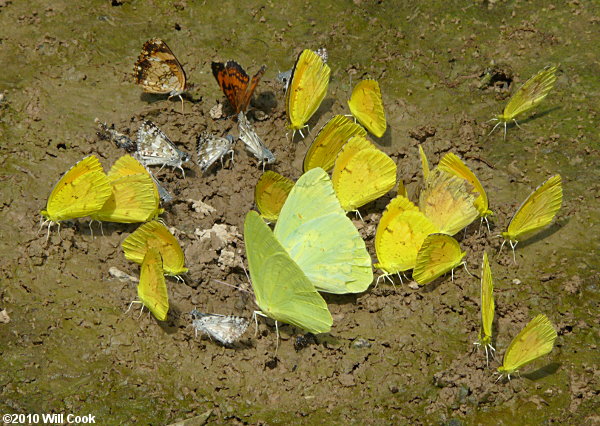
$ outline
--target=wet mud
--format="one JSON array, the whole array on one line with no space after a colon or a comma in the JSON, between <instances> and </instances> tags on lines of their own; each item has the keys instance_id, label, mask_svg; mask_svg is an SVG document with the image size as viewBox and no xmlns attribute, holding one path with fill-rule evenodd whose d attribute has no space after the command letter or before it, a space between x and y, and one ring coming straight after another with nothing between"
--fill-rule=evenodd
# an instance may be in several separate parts
<instances>
[{"instance_id":1,"label":"wet mud","mask_svg":"<svg viewBox=\"0 0 600 426\"><path fill-rule=\"evenodd\" d=\"M598 57L600 7L592 2L557 3L509 1L427 2L415 7L378 1L265 3L97 1L84 5L67 1L0 2L2 73L0 77L0 191L0 412L5 413L57 413L94 414L99 424L139 423L167 424L188 419L188 424L485 424L598 424L599 237ZM268 67L250 108L256 131L278 158L269 168L294 180L300 176L303 157L315 133L332 115L349 113L346 103L355 82L366 77L380 80L389 130L374 142L398 163L398 173L413 200L422 180L417 145L422 144L432 165L450 150L463 158L481 180L495 214L490 232L477 222L458 235L471 276L461 269L422 288L381 282L360 295L325 295L335 323L331 333L314 337L285 324L279 328L281 340L277 349L273 322L259 318L257 336L252 323L240 342L229 349L193 332L190 310L250 317L256 306L243 268L247 265L242 235L244 215L253 207L253 187L263 171L238 140L234 159L204 172L190 162L184 179L180 171L165 167L156 175L174 197L162 217L183 246L189 271L183 283L168 278L170 313L164 324L127 306L136 298L136 281L114 273L114 268L136 278L140 268L124 258L120 244L138 225L104 224L102 229L83 220L66 223L46 241L45 229L39 232L39 213L59 175L86 155L95 154L107 169L125 152L97 136L96 117L132 137L143 120L153 120L182 150L193 153L198 133L238 134L232 118L212 119L211 110L220 102L227 113L227 103L210 71L210 61L237 60L251 75L264 63ZM301 49L327 47L332 77L327 97L311 121L311 136L292 140L286 125L284 93L274 76L290 67ZM557 172L563 176L564 202L554 225L517 248L515 265L509 250L498 253L502 232L518 206L536 186ZM183 113L178 98L142 95L130 74L143 42L152 37L162 37L178 57L195 87L186 95ZM497 382L494 374L511 339L537 313L546 313L559 332L553 352L525 367L518 378ZM560 64L556 86L544 102L508 130L506 139L486 121L501 111L513 90L545 65ZM498 357L486 365L485 355L474 346L479 328L479 277L483 249L491 256L496 302L495 341ZM360 209L364 222L351 215L375 261L374 237L378 219L396 190Z\"/></svg>"}]
</instances>

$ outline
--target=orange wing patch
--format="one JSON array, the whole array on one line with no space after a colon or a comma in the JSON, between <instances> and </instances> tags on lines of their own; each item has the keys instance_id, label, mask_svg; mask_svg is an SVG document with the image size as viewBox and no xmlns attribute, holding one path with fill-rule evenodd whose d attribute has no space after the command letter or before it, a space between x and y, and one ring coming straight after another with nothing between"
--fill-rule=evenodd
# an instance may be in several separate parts
<instances>
[{"instance_id":1,"label":"orange wing patch","mask_svg":"<svg viewBox=\"0 0 600 426\"><path fill-rule=\"evenodd\" d=\"M186 75L181 65L171 50L163 40L159 39L152 39L147 41L144 45L134 68L134 75L136 84L141 85L145 92L157 94L169 94L170 97L179 96L186 90Z\"/></svg>"},{"instance_id":2,"label":"orange wing patch","mask_svg":"<svg viewBox=\"0 0 600 426\"><path fill-rule=\"evenodd\" d=\"M262 77L266 69L264 64L255 75L251 79L242 67L236 61L228 61L227 63L213 62L211 66L213 74L223 92L226 96L236 115L241 111L245 112L251 100L254 91L258 83Z\"/></svg>"}]
</instances>

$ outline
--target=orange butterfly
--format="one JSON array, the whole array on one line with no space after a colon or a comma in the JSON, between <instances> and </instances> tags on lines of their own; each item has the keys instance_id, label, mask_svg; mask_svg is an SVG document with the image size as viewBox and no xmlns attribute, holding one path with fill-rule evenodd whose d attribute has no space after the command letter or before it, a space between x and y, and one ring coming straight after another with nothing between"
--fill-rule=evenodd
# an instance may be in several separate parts
<instances>
[{"instance_id":1,"label":"orange butterfly","mask_svg":"<svg viewBox=\"0 0 600 426\"><path fill-rule=\"evenodd\" d=\"M226 63L216 62L212 62L211 68L214 76L222 90L226 96L236 115L241 111L245 112L249 104L255 89L266 69L264 64L250 81L250 78L243 68L236 62L231 60Z\"/></svg>"},{"instance_id":2,"label":"orange butterfly","mask_svg":"<svg viewBox=\"0 0 600 426\"><path fill-rule=\"evenodd\" d=\"M135 82L143 88L144 92L156 94L168 94L169 98L177 96L181 99L183 109L183 99L181 95L188 89L186 81L186 75L181 65L171 50L163 40L155 38L147 41L144 45L141 53L135 65L134 70Z\"/></svg>"}]
</instances>

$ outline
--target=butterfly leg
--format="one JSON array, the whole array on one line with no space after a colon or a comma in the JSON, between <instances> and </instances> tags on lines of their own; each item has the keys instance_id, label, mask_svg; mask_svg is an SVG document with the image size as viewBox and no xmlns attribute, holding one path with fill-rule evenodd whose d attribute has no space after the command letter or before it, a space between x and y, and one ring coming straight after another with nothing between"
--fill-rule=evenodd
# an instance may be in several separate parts
<instances>
[{"instance_id":1,"label":"butterfly leg","mask_svg":"<svg viewBox=\"0 0 600 426\"><path fill-rule=\"evenodd\" d=\"M504 141L506 141L507 129L507 122L504 122Z\"/></svg>"},{"instance_id":2,"label":"butterfly leg","mask_svg":"<svg viewBox=\"0 0 600 426\"><path fill-rule=\"evenodd\" d=\"M500 248L498 252L498 256L500 254L506 242L506 238L502 243Z\"/></svg>"},{"instance_id":3,"label":"butterfly leg","mask_svg":"<svg viewBox=\"0 0 600 426\"><path fill-rule=\"evenodd\" d=\"M278 349L279 335L278 326L278 322L279 321L275 320L276 334L276 353Z\"/></svg>"},{"instance_id":4,"label":"butterfly leg","mask_svg":"<svg viewBox=\"0 0 600 426\"><path fill-rule=\"evenodd\" d=\"M518 128L521 129L522 129L521 127L516 120L517 119L513 119L513 121Z\"/></svg>"},{"instance_id":5,"label":"butterfly leg","mask_svg":"<svg viewBox=\"0 0 600 426\"><path fill-rule=\"evenodd\" d=\"M136 300L132 301L129 305L128 308L125 312L125 314L131 309L132 305L138 303L142 304L142 302L140 301L134 301Z\"/></svg>"},{"instance_id":6,"label":"butterfly leg","mask_svg":"<svg viewBox=\"0 0 600 426\"><path fill-rule=\"evenodd\" d=\"M181 165L176 167L176 168L180 169L182 172L183 179L185 179L185 172Z\"/></svg>"},{"instance_id":7,"label":"butterfly leg","mask_svg":"<svg viewBox=\"0 0 600 426\"><path fill-rule=\"evenodd\" d=\"M356 210L354 210L354 212L356 215L361 221L362 222L364 223L364 221L358 209Z\"/></svg>"},{"instance_id":8,"label":"butterfly leg","mask_svg":"<svg viewBox=\"0 0 600 426\"><path fill-rule=\"evenodd\" d=\"M403 280L401 275L400 272L397 272L397 275L400 280L402 285L403 285Z\"/></svg>"},{"instance_id":9,"label":"butterfly leg","mask_svg":"<svg viewBox=\"0 0 600 426\"><path fill-rule=\"evenodd\" d=\"M514 243L514 245L512 241L509 241L513 254L513 260L515 264L517 263L516 260L515 249L518 242Z\"/></svg>"},{"instance_id":10,"label":"butterfly leg","mask_svg":"<svg viewBox=\"0 0 600 426\"><path fill-rule=\"evenodd\" d=\"M492 134L495 130L502 122L497 119L493 119L489 121L498 121L498 123L496 123L496 124L493 128L488 135L488 136Z\"/></svg>"},{"instance_id":11,"label":"butterfly leg","mask_svg":"<svg viewBox=\"0 0 600 426\"><path fill-rule=\"evenodd\" d=\"M466 262L462 262L462 264L465 270L468 274L469 275L472 277L474 277L474 275L470 273L470 271L468 270Z\"/></svg>"}]
</instances>

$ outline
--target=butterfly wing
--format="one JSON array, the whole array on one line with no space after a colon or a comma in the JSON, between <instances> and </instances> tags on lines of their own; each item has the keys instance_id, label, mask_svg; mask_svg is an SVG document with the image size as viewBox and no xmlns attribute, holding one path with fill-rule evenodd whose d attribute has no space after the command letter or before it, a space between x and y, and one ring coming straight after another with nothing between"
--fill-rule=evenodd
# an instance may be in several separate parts
<instances>
[{"instance_id":1,"label":"butterfly wing","mask_svg":"<svg viewBox=\"0 0 600 426\"><path fill-rule=\"evenodd\" d=\"M485 346L487 345L491 345L492 339L492 329L495 310L493 291L493 280L491 270L488 259L487 253L484 251L482 267L481 290L481 312L483 337L480 337L480 344Z\"/></svg>"},{"instance_id":2,"label":"butterfly wing","mask_svg":"<svg viewBox=\"0 0 600 426\"><path fill-rule=\"evenodd\" d=\"M433 223L438 228L440 233L444 233L449 235L453 235L468 225L480 215L474 205L474 198L468 189L465 181L439 169L434 169L430 174L426 182L426 185L419 198L419 205L420 209Z\"/></svg>"},{"instance_id":3,"label":"butterfly wing","mask_svg":"<svg viewBox=\"0 0 600 426\"><path fill-rule=\"evenodd\" d=\"M461 250L457 241L451 236L444 234L432 234L425 239L417 254L416 263L412 276L415 281L421 285L429 283L438 277L450 271L460 264L466 253Z\"/></svg>"},{"instance_id":4,"label":"butterfly wing","mask_svg":"<svg viewBox=\"0 0 600 426\"><path fill-rule=\"evenodd\" d=\"M387 125L380 88L378 82L374 80L362 80L354 87L348 104L351 112L366 129L380 139L386 131Z\"/></svg>"},{"instance_id":5,"label":"butterfly wing","mask_svg":"<svg viewBox=\"0 0 600 426\"><path fill-rule=\"evenodd\" d=\"M181 164L189 160L189 156L185 153L177 148L173 142L152 122L148 120L141 124L137 134L136 144L137 148L136 155L142 164L147 165L168 165L174 167L181 167Z\"/></svg>"},{"instance_id":6,"label":"butterfly wing","mask_svg":"<svg viewBox=\"0 0 600 426\"><path fill-rule=\"evenodd\" d=\"M492 210L489 210L489 205L487 195L479 180L476 176L459 157L452 153L448 153L439 161L438 168L465 180L473 186L473 192L476 193L477 197L474 202L474 204L478 211L481 217L486 217L492 214Z\"/></svg>"},{"instance_id":7,"label":"butterfly wing","mask_svg":"<svg viewBox=\"0 0 600 426\"><path fill-rule=\"evenodd\" d=\"M325 124L314 139L310 147L305 156L303 167L305 172L316 167L320 167L327 171L332 168L339 153L348 140L355 136L361 136L365 147L373 145L365 138L367 134L364 128L341 115L336 115Z\"/></svg>"},{"instance_id":8,"label":"butterfly wing","mask_svg":"<svg viewBox=\"0 0 600 426\"><path fill-rule=\"evenodd\" d=\"M505 353L502 366L497 369L501 373L511 374L528 363L540 357L549 353L553 348L554 342L557 337L557 333L548 318L544 315L540 314L530 321L520 333L513 339Z\"/></svg>"},{"instance_id":9,"label":"butterfly wing","mask_svg":"<svg viewBox=\"0 0 600 426\"><path fill-rule=\"evenodd\" d=\"M135 175L143 175L138 179L142 181L146 180L152 183L152 188L151 192L154 205L154 211L146 220L152 219L163 213L164 211L159 205L162 198L160 194L162 188L163 193L169 194L164 188L163 189L148 169L137 160L129 155L124 155L115 162L107 175L111 184L116 181L124 177ZM146 187L148 184L144 182L143 186ZM142 178L146 175L146 179Z\"/></svg>"},{"instance_id":10,"label":"butterfly wing","mask_svg":"<svg viewBox=\"0 0 600 426\"><path fill-rule=\"evenodd\" d=\"M370 258L360 234L339 203L328 175L323 169L317 168L309 171L300 177L292 189L280 213L274 232L277 239L319 291L334 293L357 293L367 289L373 278Z\"/></svg>"},{"instance_id":11,"label":"butterfly wing","mask_svg":"<svg viewBox=\"0 0 600 426\"><path fill-rule=\"evenodd\" d=\"M396 164L391 158L377 148L372 148L356 150L354 138L344 146L337 158L332 175L333 186L344 211L352 211L380 197L391 190L395 186L397 169Z\"/></svg>"},{"instance_id":12,"label":"butterfly wing","mask_svg":"<svg viewBox=\"0 0 600 426\"><path fill-rule=\"evenodd\" d=\"M509 224L507 231L502 233L503 237L511 241L521 241L529 238L551 223L562 204L562 183L560 175L554 175L536 189L522 204L517 211Z\"/></svg>"},{"instance_id":13,"label":"butterfly wing","mask_svg":"<svg viewBox=\"0 0 600 426\"><path fill-rule=\"evenodd\" d=\"M317 334L330 331L333 320L326 303L300 268L290 257L269 228L255 211L250 211L246 216L244 227L244 238L251 279L257 303L263 313L274 320L294 325L306 331Z\"/></svg>"},{"instance_id":14,"label":"butterfly wing","mask_svg":"<svg viewBox=\"0 0 600 426\"><path fill-rule=\"evenodd\" d=\"M291 180L273 171L266 171L259 179L255 188L254 196L256 205L262 217L269 221L277 221L279 213L285 202L294 184Z\"/></svg>"},{"instance_id":15,"label":"butterfly wing","mask_svg":"<svg viewBox=\"0 0 600 426\"><path fill-rule=\"evenodd\" d=\"M510 121L520 114L538 105L547 95L553 87L556 80L556 74L557 66L547 67L540 71L523 84L511 98L505 108L502 115L498 117L501 121Z\"/></svg>"},{"instance_id":16,"label":"butterfly wing","mask_svg":"<svg viewBox=\"0 0 600 426\"><path fill-rule=\"evenodd\" d=\"M160 252L163 262L163 269L166 274L175 276L187 272L188 269L184 267L185 260L183 252L177 240L164 225L157 221L151 221L140 226L136 231L131 234L123 241L122 246L126 258L131 261L141 264L148 248L157 248Z\"/></svg>"},{"instance_id":17,"label":"butterfly wing","mask_svg":"<svg viewBox=\"0 0 600 426\"><path fill-rule=\"evenodd\" d=\"M104 172L98 159L94 155L85 158L72 167L58 182L48 198L46 209L40 213L45 217L53 222L88 216L99 210L110 196L112 192L109 180Z\"/></svg>"},{"instance_id":18,"label":"butterfly wing","mask_svg":"<svg viewBox=\"0 0 600 426\"><path fill-rule=\"evenodd\" d=\"M193 321L193 325L197 331L203 332L216 339L224 345L230 345L236 342L245 332L249 324L245 318L230 316L203 314L202 317Z\"/></svg>"},{"instance_id":19,"label":"butterfly wing","mask_svg":"<svg viewBox=\"0 0 600 426\"><path fill-rule=\"evenodd\" d=\"M316 111L320 105L326 94L329 82L330 72L329 66L313 51L306 49L299 56L294 68L289 86L286 92L286 110L289 128L296 130L301 129L308 121Z\"/></svg>"},{"instance_id":20,"label":"butterfly wing","mask_svg":"<svg viewBox=\"0 0 600 426\"><path fill-rule=\"evenodd\" d=\"M380 219L378 226L378 230L376 234L376 238L375 243L377 247L378 243L377 240L378 236L382 236L384 231L392 220L398 216L401 213L405 211L415 211L419 212L419 208L413 204L405 195L399 195L391 200L388 204ZM381 229L381 233L378 231Z\"/></svg>"},{"instance_id":21,"label":"butterfly wing","mask_svg":"<svg viewBox=\"0 0 600 426\"><path fill-rule=\"evenodd\" d=\"M169 309L168 296L165 279L163 273L161 256L159 250L155 248L150 248L145 255L141 265L140 280L137 289L139 298L142 302L152 313L159 321L165 321Z\"/></svg>"},{"instance_id":22,"label":"butterfly wing","mask_svg":"<svg viewBox=\"0 0 600 426\"><path fill-rule=\"evenodd\" d=\"M184 92L186 88L186 75L181 65L171 50L163 40L155 38L147 41L144 45L141 53L135 65L135 82L142 87L145 92L159 94L168 94L175 96Z\"/></svg>"},{"instance_id":23,"label":"butterfly wing","mask_svg":"<svg viewBox=\"0 0 600 426\"><path fill-rule=\"evenodd\" d=\"M91 219L108 222L131 223L144 222L151 219L156 216L159 208L159 203L158 192L154 183L145 172L144 174L130 175L111 181L112 193L101 209L91 215Z\"/></svg>"},{"instance_id":24,"label":"butterfly wing","mask_svg":"<svg viewBox=\"0 0 600 426\"><path fill-rule=\"evenodd\" d=\"M418 252L423 242L428 235L438 231L434 224L419 211L412 210L408 210L395 214L393 209L386 210L391 217L389 217L384 213L376 231L375 247L378 261L374 266L389 274L405 271L415 267Z\"/></svg>"},{"instance_id":25,"label":"butterfly wing","mask_svg":"<svg viewBox=\"0 0 600 426\"><path fill-rule=\"evenodd\" d=\"M266 66L264 64L259 70L253 77L249 85L244 94L241 105L243 107L239 110L245 112L251 101L252 96L259 82L264 74L266 70Z\"/></svg>"},{"instance_id":26,"label":"butterfly wing","mask_svg":"<svg viewBox=\"0 0 600 426\"><path fill-rule=\"evenodd\" d=\"M274 155L266 146L255 130L252 126L243 112L238 113L238 119L239 137L246 146L246 147L263 165L273 163L276 159Z\"/></svg>"},{"instance_id":27,"label":"butterfly wing","mask_svg":"<svg viewBox=\"0 0 600 426\"><path fill-rule=\"evenodd\" d=\"M233 149L232 149L234 141L232 135L227 135L227 137L218 137L203 131L197 138L197 154L198 164L204 173L213 164L217 161L220 160L229 153L233 153Z\"/></svg>"}]
</instances>

